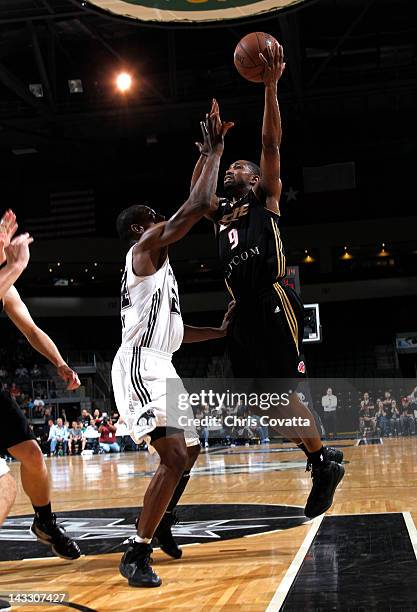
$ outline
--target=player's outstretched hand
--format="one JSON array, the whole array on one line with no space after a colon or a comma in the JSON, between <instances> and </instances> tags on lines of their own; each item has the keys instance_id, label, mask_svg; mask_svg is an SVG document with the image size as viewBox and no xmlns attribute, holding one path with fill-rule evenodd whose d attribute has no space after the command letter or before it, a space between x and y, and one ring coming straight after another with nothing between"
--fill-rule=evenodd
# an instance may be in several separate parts
<instances>
[{"instance_id":1,"label":"player's outstretched hand","mask_svg":"<svg viewBox=\"0 0 417 612\"><path fill-rule=\"evenodd\" d=\"M76 372L71 369L68 365L64 364L57 368L57 372L61 379L68 383L67 390L75 390L80 387L81 384L78 376Z\"/></svg>"},{"instance_id":2,"label":"player's outstretched hand","mask_svg":"<svg viewBox=\"0 0 417 612\"><path fill-rule=\"evenodd\" d=\"M16 216L14 212L9 208L4 214L0 220L0 242L6 247L9 245L11 240L16 232L18 225L16 221Z\"/></svg>"},{"instance_id":3,"label":"player's outstretched hand","mask_svg":"<svg viewBox=\"0 0 417 612\"><path fill-rule=\"evenodd\" d=\"M263 76L263 81L265 86L277 84L285 69L284 54L283 47L275 41L275 42L267 46L265 55L261 53L259 55L260 58L265 65Z\"/></svg>"},{"instance_id":4,"label":"player's outstretched hand","mask_svg":"<svg viewBox=\"0 0 417 612\"><path fill-rule=\"evenodd\" d=\"M236 304L236 302L235 301L231 301L228 306L228 308L224 316L222 324L220 329L226 334L229 325L233 317Z\"/></svg>"},{"instance_id":5,"label":"player's outstretched hand","mask_svg":"<svg viewBox=\"0 0 417 612\"><path fill-rule=\"evenodd\" d=\"M5 260L4 248L8 247L13 237L17 230L18 226L14 212L9 208L4 214L0 221L0 264L4 262Z\"/></svg>"},{"instance_id":6,"label":"player's outstretched hand","mask_svg":"<svg viewBox=\"0 0 417 612\"><path fill-rule=\"evenodd\" d=\"M206 116L206 120L201 122L200 123L203 139L203 143L199 142L195 143L201 155L207 156L212 152L222 153L224 149L224 137L230 129L234 126L234 122L221 122L219 107L217 100L213 98L210 112Z\"/></svg>"},{"instance_id":7,"label":"player's outstretched hand","mask_svg":"<svg viewBox=\"0 0 417 612\"><path fill-rule=\"evenodd\" d=\"M202 131L204 146L208 153L209 154L222 155L224 150L224 137L230 129L234 126L234 122L222 122L219 115L217 101L213 99L212 110L214 111L206 115L206 120L201 122L200 125Z\"/></svg>"},{"instance_id":8,"label":"player's outstretched hand","mask_svg":"<svg viewBox=\"0 0 417 612\"><path fill-rule=\"evenodd\" d=\"M10 243L4 250L6 256L6 260L8 265L18 265L22 270L26 268L30 258L29 245L33 242L33 238L27 233L18 236L12 239Z\"/></svg>"}]
</instances>

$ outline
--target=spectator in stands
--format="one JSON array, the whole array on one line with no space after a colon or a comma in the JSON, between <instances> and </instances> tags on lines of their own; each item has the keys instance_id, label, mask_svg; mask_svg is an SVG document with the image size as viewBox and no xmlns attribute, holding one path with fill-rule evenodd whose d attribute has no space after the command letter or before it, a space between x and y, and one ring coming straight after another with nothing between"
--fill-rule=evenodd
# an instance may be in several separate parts
<instances>
[{"instance_id":1,"label":"spectator in stands","mask_svg":"<svg viewBox=\"0 0 417 612\"><path fill-rule=\"evenodd\" d=\"M412 412L415 411L417 411L417 385L408 397L410 404L410 408Z\"/></svg>"},{"instance_id":2,"label":"spectator in stands","mask_svg":"<svg viewBox=\"0 0 417 612\"><path fill-rule=\"evenodd\" d=\"M391 410L390 431L390 435L393 435L398 436L400 432L400 412L397 406L397 402L394 398L391 403Z\"/></svg>"},{"instance_id":3,"label":"spectator in stands","mask_svg":"<svg viewBox=\"0 0 417 612\"><path fill-rule=\"evenodd\" d=\"M30 376L33 378L39 378L41 375L42 374L40 369L38 365L36 364L35 363L30 371Z\"/></svg>"},{"instance_id":4,"label":"spectator in stands","mask_svg":"<svg viewBox=\"0 0 417 612\"><path fill-rule=\"evenodd\" d=\"M115 424L116 428L115 437L116 435L116 440L120 448L122 453L127 447L131 445L131 440L126 422L124 420L120 415Z\"/></svg>"},{"instance_id":5,"label":"spectator in stands","mask_svg":"<svg viewBox=\"0 0 417 612\"><path fill-rule=\"evenodd\" d=\"M249 446L251 440L255 437L256 433L255 429L250 426L250 410L248 406L242 404L238 407L237 412L237 417L238 421L235 429L234 434L238 440L244 442L245 446Z\"/></svg>"},{"instance_id":6,"label":"spectator in stands","mask_svg":"<svg viewBox=\"0 0 417 612\"><path fill-rule=\"evenodd\" d=\"M87 409L83 409L81 412L81 415L80 420L83 425L84 428L86 428L91 424L93 420L93 416L89 413Z\"/></svg>"},{"instance_id":7,"label":"spectator in stands","mask_svg":"<svg viewBox=\"0 0 417 612\"><path fill-rule=\"evenodd\" d=\"M85 431L83 431L83 437L85 440L85 450L92 450L95 454L98 453L100 448L99 443L100 434L93 424L91 415L89 415L91 418L91 424L87 424Z\"/></svg>"},{"instance_id":8,"label":"spectator in stands","mask_svg":"<svg viewBox=\"0 0 417 612\"><path fill-rule=\"evenodd\" d=\"M16 401L20 400L21 394L22 393L20 388L13 382L10 388L10 393L15 401Z\"/></svg>"},{"instance_id":9,"label":"spectator in stands","mask_svg":"<svg viewBox=\"0 0 417 612\"><path fill-rule=\"evenodd\" d=\"M100 434L100 440L99 438L100 447L105 453L114 452L120 452L120 447L116 440L116 428L108 417L104 412L98 430Z\"/></svg>"},{"instance_id":10,"label":"spectator in stands","mask_svg":"<svg viewBox=\"0 0 417 612\"><path fill-rule=\"evenodd\" d=\"M197 428L200 440L205 448L209 448L209 429L207 425L199 425ZM202 406L197 408L195 417L200 423L204 419L208 419L210 415L209 406L206 404L202 404Z\"/></svg>"},{"instance_id":11,"label":"spectator in stands","mask_svg":"<svg viewBox=\"0 0 417 612\"><path fill-rule=\"evenodd\" d=\"M384 399L382 400L385 410L387 410L387 408L391 408L393 399L390 391L385 391L384 395Z\"/></svg>"},{"instance_id":12,"label":"spectator in stands","mask_svg":"<svg viewBox=\"0 0 417 612\"><path fill-rule=\"evenodd\" d=\"M57 447L59 444L62 448L62 454L67 454L68 446L68 429L64 425L62 418L58 418L56 424L51 427L49 434L50 447L50 451L51 455L56 453Z\"/></svg>"},{"instance_id":13,"label":"spectator in stands","mask_svg":"<svg viewBox=\"0 0 417 612\"><path fill-rule=\"evenodd\" d=\"M376 416L377 428L380 433L383 437L389 435L390 428L389 420L387 417L387 413L385 409L383 401L381 399L377 399L377 409Z\"/></svg>"},{"instance_id":14,"label":"spectator in stands","mask_svg":"<svg viewBox=\"0 0 417 612\"><path fill-rule=\"evenodd\" d=\"M23 405L23 408L27 408L29 412L30 415L36 418L37 418L36 412L34 409L34 402L32 397L28 397L25 401ZM42 415L39 416L43 416L43 413Z\"/></svg>"},{"instance_id":15,"label":"spectator in stands","mask_svg":"<svg viewBox=\"0 0 417 612\"><path fill-rule=\"evenodd\" d=\"M261 425L261 416L258 414L252 413L252 411L249 411L250 418L252 421L256 421L257 425L255 430L255 434L259 437L261 444L266 444L270 443L269 434L269 429L267 425Z\"/></svg>"},{"instance_id":16,"label":"spectator in stands","mask_svg":"<svg viewBox=\"0 0 417 612\"><path fill-rule=\"evenodd\" d=\"M19 364L15 371L15 376L17 380L23 380L28 378L29 374L29 373L26 367L25 367L21 364Z\"/></svg>"},{"instance_id":17,"label":"spectator in stands","mask_svg":"<svg viewBox=\"0 0 417 612\"><path fill-rule=\"evenodd\" d=\"M85 445L86 441L84 437L83 439L81 424L76 421L72 421L72 426L68 433L69 434L68 443L69 454L75 454L77 446L83 452Z\"/></svg>"},{"instance_id":18,"label":"spectator in stands","mask_svg":"<svg viewBox=\"0 0 417 612\"><path fill-rule=\"evenodd\" d=\"M365 428L370 430L373 434L376 430L377 423L376 414L376 410L373 401L370 399L368 391L363 394L363 398L360 403L359 418L359 428L363 435Z\"/></svg>"},{"instance_id":19,"label":"spectator in stands","mask_svg":"<svg viewBox=\"0 0 417 612\"><path fill-rule=\"evenodd\" d=\"M101 411L100 410L96 408L93 413L93 421L95 425L98 428L100 426L102 419Z\"/></svg>"},{"instance_id":20,"label":"spectator in stands","mask_svg":"<svg viewBox=\"0 0 417 612\"><path fill-rule=\"evenodd\" d=\"M5 368L4 366L0 366L0 379L6 379L8 376L8 372Z\"/></svg>"},{"instance_id":21,"label":"spectator in stands","mask_svg":"<svg viewBox=\"0 0 417 612\"><path fill-rule=\"evenodd\" d=\"M51 419L52 409L50 405L46 405L43 412L43 416L45 421L46 422L50 417Z\"/></svg>"},{"instance_id":22,"label":"spectator in stands","mask_svg":"<svg viewBox=\"0 0 417 612\"><path fill-rule=\"evenodd\" d=\"M415 425L415 420L413 412L411 408L411 403L409 397L403 397L401 400L401 409L400 424L401 432L403 436L408 435L415 435L416 428Z\"/></svg>"},{"instance_id":23,"label":"spectator in stands","mask_svg":"<svg viewBox=\"0 0 417 612\"><path fill-rule=\"evenodd\" d=\"M41 415L44 413L45 407L45 403L38 395L33 402L34 408L34 412L37 414Z\"/></svg>"},{"instance_id":24,"label":"spectator in stands","mask_svg":"<svg viewBox=\"0 0 417 612\"><path fill-rule=\"evenodd\" d=\"M322 398L322 404L324 415L325 426L327 437L329 437L331 431L332 433L332 437L335 438L337 434L336 416L337 404L337 397L333 393L332 388L328 388L325 395Z\"/></svg>"}]
</instances>

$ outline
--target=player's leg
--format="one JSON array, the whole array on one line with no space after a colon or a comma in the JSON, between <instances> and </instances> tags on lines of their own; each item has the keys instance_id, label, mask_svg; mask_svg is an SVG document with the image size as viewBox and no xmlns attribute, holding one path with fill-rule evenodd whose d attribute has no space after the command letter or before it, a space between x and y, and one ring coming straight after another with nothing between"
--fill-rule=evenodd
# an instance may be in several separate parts
<instances>
[{"instance_id":1,"label":"player's leg","mask_svg":"<svg viewBox=\"0 0 417 612\"><path fill-rule=\"evenodd\" d=\"M183 432L179 432L159 438L157 431L152 438L152 445L160 456L160 464L145 493L142 509L137 527L137 537L130 540L128 548L122 558L120 565L120 570L123 576L127 578L130 586L141 587L156 587L161 584L161 580L153 571L150 565L150 555L152 551L151 542L154 534L164 514L187 464L187 450Z\"/></svg>"},{"instance_id":2,"label":"player's leg","mask_svg":"<svg viewBox=\"0 0 417 612\"><path fill-rule=\"evenodd\" d=\"M311 467L313 485L305 507L305 513L309 518L313 518L328 510L332 504L335 491L344 475L344 469L341 463L343 456L341 452L331 448L324 447L313 415L297 393L293 393L290 399L291 410L293 414L303 416L310 421L310 427L303 428L297 433L301 439L303 448L307 450L308 463ZM300 376L305 376L305 365L299 356L301 351L304 328L304 308L301 301L294 291L276 285L275 289L277 298L281 303L286 313L288 327L294 340L294 347L296 351L295 361L298 361L297 370Z\"/></svg>"},{"instance_id":3,"label":"player's leg","mask_svg":"<svg viewBox=\"0 0 417 612\"><path fill-rule=\"evenodd\" d=\"M56 555L69 560L74 560L80 557L81 552L77 544L67 536L64 529L57 524L56 515L52 512L49 476L42 452L35 440L26 440L8 448L9 454L21 463L20 471L23 489L31 501L35 514L31 530L39 541L49 546Z\"/></svg>"},{"instance_id":4,"label":"player's leg","mask_svg":"<svg viewBox=\"0 0 417 612\"><path fill-rule=\"evenodd\" d=\"M172 533L172 528L178 521L175 511L176 507L186 488L190 479L190 472L198 457L201 449L199 442L198 441L187 447L187 461L185 469L180 478L165 512L154 534L155 545L159 545L164 552L175 559L179 559L182 555L182 551L174 540Z\"/></svg>"},{"instance_id":5,"label":"player's leg","mask_svg":"<svg viewBox=\"0 0 417 612\"><path fill-rule=\"evenodd\" d=\"M304 307L294 291L276 284L270 299L264 298L260 319L263 332L260 336L264 347L258 358L258 367L263 376L289 381L289 387L294 389L289 398L289 406L283 411L286 417L295 418L296 425L285 431L285 436L297 441L299 446L305 453L312 470L313 486L305 508L305 515L312 518L321 514L330 508L336 488L344 474L344 467L334 460L333 450L328 450L323 446L314 416L296 391L298 384L305 376L305 365L300 356L303 335L304 317Z\"/></svg>"},{"instance_id":6,"label":"player's leg","mask_svg":"<svg viewBox=\"0 0 417 612\"><path fill-rule=\"evenodd\" d=\"M0 527L8 515L15 501L17 489L16 488L16 483L14 479L11 475L8 467L5 461L0 457ZM0 612L8 612L12 609L8 602L0 599Z\"/></svg>"},{"instance_id":7,"label":"player's leg","mask_svg":"<svg viewBox=\"0 0 417 612\"><path fill-rule=\"evenodd\" d=\"M8 515L15 501L17 491L15 479L11 475L8 467L4 459L0 458L0 524L1 526Z\"/></svg>"},{"instance_id":8,"label":"player's leg","mask_svg":"<svg viewBox=\"0 0 417 612\"><path fill-rule=\"evenodd\" d=\"M30 499L35 511L35 517L31 530L40 541L50 546L55 554L67 559L77 559L80 555L79 547L67 536L62 528L57 526L55 516L51 510L49 477L42 452L33 435L25 415L8 393L0 392L0 402L2 414L8 428L0 432L0 446L7 448L9 454L21 462L21 470L22 486Z\"/></svg>"}]
</instances>

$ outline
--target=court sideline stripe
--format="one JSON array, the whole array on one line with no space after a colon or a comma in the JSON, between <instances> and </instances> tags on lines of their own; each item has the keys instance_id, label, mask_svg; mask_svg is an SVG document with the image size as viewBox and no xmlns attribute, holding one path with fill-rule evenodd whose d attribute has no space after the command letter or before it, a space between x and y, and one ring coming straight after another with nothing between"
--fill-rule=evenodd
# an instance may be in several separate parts
<instances>
[{"instance_id":1,"label":"court sideline stripe","mask_svg":"<svg viewBox=\"0 0 417 612\"><path fill-rule=\"evenodd\" d=\"M417 560L417 529L413 520L411 513L405 510L402 514L403 514L404 519L409 535L413 548Z\"/></svg>"},{"instance_id":2,"label":"court sideline stripe","mask_svg":"<svg viewBox=\"0 0 417 612\"><path fill-rule=\"evenodd\" d=\"M281 608L294 581L307 553L318 531L325 516L325 513L314 519L308 532L297 553L277 589L266 610L266 612L278 612Z\"/></svg>"}]
</instances>

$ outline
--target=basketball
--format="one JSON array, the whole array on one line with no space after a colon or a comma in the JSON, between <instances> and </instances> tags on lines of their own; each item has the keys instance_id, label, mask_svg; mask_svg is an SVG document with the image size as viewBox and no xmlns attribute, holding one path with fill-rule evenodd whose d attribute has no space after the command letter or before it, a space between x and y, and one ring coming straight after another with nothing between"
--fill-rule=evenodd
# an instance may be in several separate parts
<instances>
[{"instance_id":1,"label":"basketball","mask_svg":"<svg viewBox=\"0 0 417 612\"><path fill-rule=\"evenodd\" d=\"M253 32L243 37L236 46L234 53L234 63L241 76L252 82L261 83L264 70L264 64L259 56L259 52L265 55L266 48L276 42L275 38L269 34L262 32Z\"/></svg>"}]
</instances>

